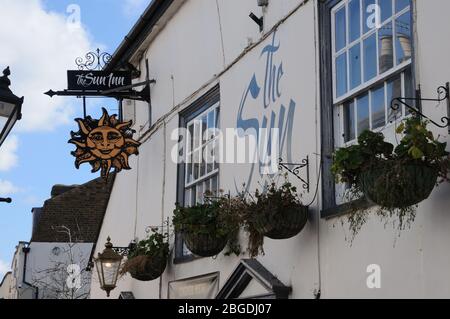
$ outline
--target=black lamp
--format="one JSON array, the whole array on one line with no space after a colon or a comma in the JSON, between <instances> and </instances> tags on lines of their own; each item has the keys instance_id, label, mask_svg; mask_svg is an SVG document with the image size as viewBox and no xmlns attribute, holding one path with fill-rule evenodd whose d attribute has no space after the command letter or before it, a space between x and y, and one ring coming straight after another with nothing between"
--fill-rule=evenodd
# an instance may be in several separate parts
<instances>
[{"instance_id":1,"label":"black lamp","mask_svg":"<svg viewBox=\"0 0 450 319\"><path fill-rule=\"evenodd\" d=\"M123 256L114 251L113 246L109 237L108 236L104 251L98 254L98 258L94 258L95 265L97 269L100 285L102 290L106 291L108 298L110 295L110 291L116 288L117 281Z\"/></svg>"},{"instance_id":2,"label":"black lamp","mask_svg":"<svg viewBox=\"0 0 450 319\"><path fill-rule=\"evenodd\" d=\"M11 83L8 77L11 74L8 66L3 72L3 76L0 79L0 148L6 139L16 122L22 118L21 110L24 99L24 97L20 98L13 94L9 87ZM12 203L10 198L4 199L0 197L0 202Z\"/></svg>"},{"instance_id":3,"label":"black lamp","mask_svg":"<svg viewBox=\"0 0 450 319\"><path fill-rule=\"evenodd\" d=\"M9 87L11 83L8 77L11 74L8 66L3 72L3 76L0 79L0 148L3 143L12 129L16 122L22 118L21 110L24 98L20 98L13 94Z\"/></svg>"}]
</instances>

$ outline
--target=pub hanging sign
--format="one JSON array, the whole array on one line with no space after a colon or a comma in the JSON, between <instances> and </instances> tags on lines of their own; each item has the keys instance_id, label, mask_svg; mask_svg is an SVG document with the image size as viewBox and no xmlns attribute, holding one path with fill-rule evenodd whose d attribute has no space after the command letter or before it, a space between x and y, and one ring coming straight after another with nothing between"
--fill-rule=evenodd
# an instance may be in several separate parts
<instances>
[{"instance_id":1,"label":"pub hanging sign","mask_svg":"<svg viewBox=\"0 0 450 319\"><path fill-rule=\"evenodd\" d=\"M87 71L83 70L67 70L68 86L68 90L75 91L104 91L116 89L121 88L132 85L131 72L125 71L113 71L109 72L105 71L99 71L91 70Z\"/></svg>"},{"instance_id":2,"label":"pub hanging sign","mask_svg":"<svg viewBox=\"0 0 450 319\"><path fill-rule=\"evenodd\" d=\"M76 119L80 131L71 133L71 138L68 142L76 145L76 150L71 154L76 158L75 165L78 169L81 164L88 163L92 166L92 172L101 171L101 176L107 178L112 169L119 173L122 169L128 170L131 169L129 162L129 156L134 155L138 155L138 149L141 144L133 139L132 121L124 122L119 121L116 115L110 116L107 111L103 107L103 116L98 120L94 120L89 116L84 119Z\"/></svg>"}]
</instances>

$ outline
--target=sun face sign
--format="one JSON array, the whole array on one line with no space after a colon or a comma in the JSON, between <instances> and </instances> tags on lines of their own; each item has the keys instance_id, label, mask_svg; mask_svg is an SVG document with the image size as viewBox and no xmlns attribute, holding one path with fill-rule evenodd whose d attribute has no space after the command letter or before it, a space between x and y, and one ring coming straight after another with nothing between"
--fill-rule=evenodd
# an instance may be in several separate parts
<instances>
[{"instance_id":1,"label":"sun face sign","mask_svg":"<svg viewBox=\"0 0 450 319\"><path fill-rule=\"evenodd\" d=\"M101 169L101 176L107 178L112 168L118 173L123 169L128 170L132 168L129 165L129 155L138 155L138 149L140 143L132 139L133 132L131 129L132 121L126 122L119 122L116 115L109 116L108 112L103 108L103 115L100 120L95 120L90 117L75 120L79 126L79 130L77 133L71 132L72 137L69 143L77 145L77 150L71 153L76 158L75 165L78 170L81 164L87 163L91 163L93 174Z\"/></svg>"}]
</instances>

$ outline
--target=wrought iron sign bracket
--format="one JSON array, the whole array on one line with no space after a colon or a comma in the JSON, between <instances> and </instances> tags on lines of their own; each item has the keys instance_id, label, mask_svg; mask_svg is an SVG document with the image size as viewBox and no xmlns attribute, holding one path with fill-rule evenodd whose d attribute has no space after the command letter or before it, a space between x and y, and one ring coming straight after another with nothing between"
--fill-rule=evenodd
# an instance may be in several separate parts
<instances>
[{"instance_id":1,"label":"wrought iron sign bracket","mask_svg":"<svg viewBox=\"0 0 450 319\"><path fill-rule=\"evenodd\" d=\"M286 170L290 173L294 175L296 177L301 181L303 185L303 189L307 191L309 194L310 188L310 183L309 162L309 156L308 156L299 163L285 163L281 157L279 160L279 170ZM302 169L306 169L306 180L305 178L301 177L300 172Z\"/></svg>"},{"instance_id":2,"label":"wrought iron sign bracket","mask_svg":"<svg viewBox=\"0 0 450 319\"><path fill-rule=\"evenodd\" d=\"M1 202L8 203L12 203L12 199L10 198L0 198L0 204Z\"/></svg>"},{"instance_id":3,"label":"wrought iron sign bracket","mask_svg":"<svg viewBox=\"0 0 450 319\"><path fill-rule=\"evenodd\" d=\"M129 100L145 101L148 102L150 101L150 85L156 83L156 80L150 80L128 86L117 88L112 90L104 91L77 91L69 90L57 91L49 90L48 92L44 93L52 98L54 96L62 96L85 97L107 97L114 98L118 100L128 99ZM132 88L146 85L142 91L126 91Z\"/></svg>"},{"instance_id":4,"label":"wrought iron sign bracket","mask_svg":"<svg viewBox=\"0 0 450 319\"><path fill-rule=\"evenodd\" d=\"M391 102L391 110L398 111L402 105L409 109L412 113L416 115L426 119L438 127L443 128L447 128L450 135L450 82L447 82L445 86L438 87L437 91L438 97L435 99L417 97L419 98L404 98L400 97L398 98L394 98ZM447 116L441 118L442 125L431 119L422 113L420 106L422 102L436 102L440 103L446 100L447 112ZM411 102L418 102L418 108L414 107L409 104L407 104Z\"/></svg>"},{"instance_id":5,"label":"wrought iron sign bracket","mask_svg":"<svg viewBox=\"0 0 450 319\"><path fill-rule=\"evenodd\" d=\"M86 97L101 97L114 98L120 101L125 99L132 100L150 102L150 85L157 82L148 78L145 81L129 85L132 78L139 77L141 73L132 64L128 63L121 66L123 71L118 70L106 71L108 65L111 61L112 57L109 53L100 51L100 48L95 51L89 52L84 57L78 57L75 61L78 71L68 70L69 86L68 90L58 91L49 90L45 94L51 97L55 96L70 96L83 98L83 105L86 110L86 105L85 101ZM116 78L119 78L127 84L120 87L114 87L116 83L121 81ZM103 89L107 81L111 89ZM133 90L135 87L145 87L140 91ZM88 86L84 83L80 85L79 81L88 81ZM111 78L115 74L115 79ZM77 77L77 81L72 79ZM129 81L124 81L124 79L129 79Z\"/></svg>"}]
</instances>

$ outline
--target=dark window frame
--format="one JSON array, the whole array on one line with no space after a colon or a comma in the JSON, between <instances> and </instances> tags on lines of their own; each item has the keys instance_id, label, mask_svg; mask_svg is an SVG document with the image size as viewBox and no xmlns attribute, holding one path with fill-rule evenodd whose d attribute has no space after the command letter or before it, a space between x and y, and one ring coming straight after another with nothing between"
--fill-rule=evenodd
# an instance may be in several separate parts
<instances>
[{"instance_id":1,"label":"dark window frame","mask_svg":"<svg viewBox=\"0 0 450 319\"><path fill-rule=\"evenodd\" d=\"M196 117L215 105L220 102L220 85L218 84L194 102L179 114L179 128L187 128L187 124ZM181 205L185 205L185 165L184 160L178 163L177 172L177 190L176 194L177 202ZM183 241L180 235L176 233L175 236L175 253L174 262L175 264L187 262L201 258L191 254L187 255L183 255ZM184 148L181 156L185 157Z\"/></svg>"},{"instance_id":2,"label":"dark window frame","mask_svg":"<svg viewBox=\"0 0 450 319\"><path fill-rule=\"evenodd\" d=\"M332 20L331 16L332 8L339 4L342 0L319 0L318 4L319 20L319 40L320 76L321 130L321 149L322 171L322 205L321 218L329 218L344 214L356 207L366 208L372 206L364 199L360 199L350 203L345 203L341 205L337 205L336 198L336 188L335 179L331 172L332 160L332 155L335 149L334 128L334 111L335 113L333 86L334 84L332 58ZM413 87L417 88L415 77L416 71L415 50L416 46L415 39L413 36L412 44L411 70L413 83ZM416 26L414 22L415 3L411 0L411 23L412 33L414 36ZM420 95L420 91L416 91L416 95Z\"/></svg>"}]
</instances>

